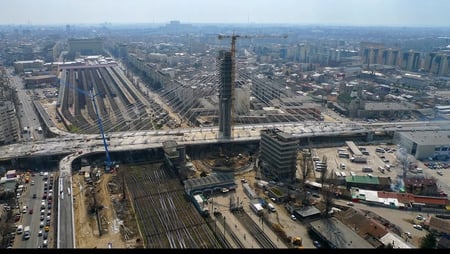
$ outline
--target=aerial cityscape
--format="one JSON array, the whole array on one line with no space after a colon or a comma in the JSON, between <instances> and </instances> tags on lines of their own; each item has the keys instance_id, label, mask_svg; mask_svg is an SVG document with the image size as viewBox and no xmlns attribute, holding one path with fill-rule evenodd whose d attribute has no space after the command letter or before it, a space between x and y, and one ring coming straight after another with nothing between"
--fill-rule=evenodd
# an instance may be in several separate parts
<instances>
[{"instance_id":1,"label":"aerial cityscape","mask_svg":"<svg viewBox=\"0 0 450 254\"><path fill-rule=\"evenodd\" d=\"M19 249L53 248L58 249L348 249L446 249L450 247L450 32L448 18L437 3L450 7L448 3L437 0L431 5L416 1L394 15L392 11L408 1L367 1L365 5L346 0L338 7L333 1L321 0L322 9L311 1L287 1L270 15L266 7L280 4L270 0L259 1L260 6L253 0L243 1L234 19L230 15L237 4L195 0L188 6L182 1L154 2L152 6L141 0L131 0L128 5L100 0L84 11L73 1L43 0L41 7L32 1L21 0L8 3L0 18L0 248ZM310 11L304 15L290 11L295 8ZM386 10L386 18L372 18ZM65 16L68 7L74 11ZM19 11L20 4L29 6ZM422 19L416 19L420 10Z\"/></svg>"}]
</instances>

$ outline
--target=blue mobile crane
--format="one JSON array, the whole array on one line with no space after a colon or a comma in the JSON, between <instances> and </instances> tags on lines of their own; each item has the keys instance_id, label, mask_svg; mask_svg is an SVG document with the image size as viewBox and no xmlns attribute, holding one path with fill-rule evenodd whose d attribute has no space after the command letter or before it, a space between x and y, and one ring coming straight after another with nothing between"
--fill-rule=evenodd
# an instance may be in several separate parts
<instances>
[{"instance_id":1,"label":"blue mobile crane","mask_svg":"<svg viewBox=\"0 0 450 254\"><path fill-rule=\"evenodd\" d=\"M105 167L105 172L110 172L115 165L115 162L111 160L109 152L107 143L104 132L103 127L102 121L96 104L95 97L99 94L94 94L93 90L94 90L92 85L89 91L90 92L87 92L83 90L69 84L66 84L70 87L81 93L90 97L92 101L96 116L104 147L106 156Z\"/></svg>"}]
</instances>

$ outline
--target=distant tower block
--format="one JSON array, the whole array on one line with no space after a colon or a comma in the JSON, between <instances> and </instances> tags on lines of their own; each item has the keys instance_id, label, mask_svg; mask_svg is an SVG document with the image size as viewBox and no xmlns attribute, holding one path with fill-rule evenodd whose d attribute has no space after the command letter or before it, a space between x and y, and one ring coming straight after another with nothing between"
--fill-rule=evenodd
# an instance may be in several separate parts
<instances>
[{"instance_id":1,"label":"distant tower block","mask_svg":"<svg viewBox=\"0 0 450 254\"><path fill-rule=\"evenodd\" d=\"M233 75L233 59L232 52L223 50L222 49L219 53L217 60L217 68L219 71L219 129L219 137L226 138L231 138L232 113L233 101L233 91L234 87L232 75Z\"/></svg>"}]
</instances>

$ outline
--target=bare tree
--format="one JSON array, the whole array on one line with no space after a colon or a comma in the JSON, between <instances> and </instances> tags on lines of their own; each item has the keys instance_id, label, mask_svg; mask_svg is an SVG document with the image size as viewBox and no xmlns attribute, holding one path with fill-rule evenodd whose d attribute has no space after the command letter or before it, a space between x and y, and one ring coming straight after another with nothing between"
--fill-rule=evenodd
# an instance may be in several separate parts
<instances>
[{"instance_id":1,"label":"bare tree","mask_svg":"<svg viewBox=\"0 0 450 254\"><path fill-rule=\"evenodd\" d=\"M300 151L300 153L298 157L299 163L299 169L301 173L302 178L301 181L301 185L303 192L303 202L307 204L307 198L305 189L306 183L306 181L313 167L312 162L311 153L310 149L305 149Z\"/></svg>"},{"instance_id":2,"label":"bare tree","mask_svg":"<svg viewBox=\"0 0 450 254\"><path fill-rule=\"evenodd\" d=\"M324 154L322 160L325 164L326 165L321 173L320 180L320 182L322 186L321 195L322 193L322 200L325 206L325 208L323 214L326 217L328 217L332 207L333 207L334 201L334 186L330 179L328 168L327 162L327 158ZM332 177L334 173L332 169L330 173Z\"/></svg>"}]
</instances>

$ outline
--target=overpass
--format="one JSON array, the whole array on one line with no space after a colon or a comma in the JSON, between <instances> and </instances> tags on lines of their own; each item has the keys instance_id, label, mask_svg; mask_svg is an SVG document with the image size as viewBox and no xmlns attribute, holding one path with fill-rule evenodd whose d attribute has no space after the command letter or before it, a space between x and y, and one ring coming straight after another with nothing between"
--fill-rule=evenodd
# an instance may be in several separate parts
<instances>
[{"instance_id":1,"label":"overpass","mask_svg":"<svg viewBox=\"0 0 450 254\"><path fill-rule=\"evenodd\" d=\"M111 152L115 152L156 148L162 148L164 141L174 141L181 145L198 145L216 143L223 143L256 141L260 139L260 130L270 128L277 128L300 138L325 136L354 135L369 135L382 132L440 130L450 129L449 121L425 121L392 123L392 122L365 123L355 122L312 122L298 123L275 123L234 126L234 137L227 139L219 138L219 127L210 127L164 130L148 130L124 132L115 132L107 134L109 140L108 147ZM75 134L67 133L52 127L50 131L59 136L39 141L31 141L12 144L0 147L0 161L4 161L19 158L55 155L64 155L72 153L90 153L104 152L104 148L100 134Z\"/></svg>"},{"instance_id":2,"label":"overpass","mask_svg":"<svg viewBox=\"0 0 450 254\"><path fill-rule=\"evenodd\" d=\"M165 141L175 141L180 145L193 145L256 141L260 139L260 131L269 128L277 128L300 138L337 136L342 135L371 135L377 132L389 132L413 130L417 131L450 129L449 121L441 121L427 122L403 122L399 123L383 122L369 124L357 122L314 122L292 123L276 123L234 126L233 138L225 139L219 138L219 127L212 127L168 130L154 130L108 133L109 150L115 152L156 148L162 148ZM67 155L59 163L60 175L58 182L58 200L57 235L57 248L75 248L75 230L73 214L73 199L71 195L72 178L71 173L72 161L82 154L104 152L103 140L99 134L72 134L64 132L53 127L49 127L50 131L60 136L56 138L50 138L40 141L20 143L0 147L0 161L23 157L35 157L53 155ZM70 209L60 209L65 207Z\"/></svg>"}]
</instances>

